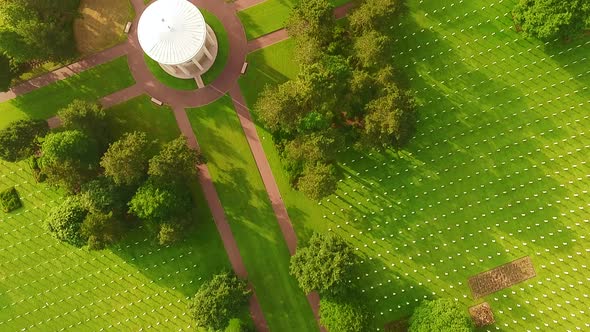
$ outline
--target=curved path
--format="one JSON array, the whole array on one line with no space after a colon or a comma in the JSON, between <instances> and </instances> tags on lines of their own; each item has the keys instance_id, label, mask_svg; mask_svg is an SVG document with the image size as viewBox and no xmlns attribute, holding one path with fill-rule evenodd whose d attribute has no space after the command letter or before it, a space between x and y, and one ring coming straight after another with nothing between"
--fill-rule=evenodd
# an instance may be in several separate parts
<instances>
[{"instance_id":1,"label":"curved path","mask_svg":"<svg viewBox=\"0 0 590 332\"><path fill-rule=\"evenodd\" d=\"M133 98L142 94L147 94L171 106L182 134L186 137L191 148L198 149L198 143L187 116L185 109L206 105L229 93L267 192L284 238L291 254L294 255L297 245L297 238L251 117L237 82L248 53L289 38L286 30L282 29L248 42L242 25L235 11L260 2L262 0L241 0L237 5L218 0L189 0L199 7L213 13L221 22L228 33L230 51L224 71L210 84L197 90L186 91L173 89L163 84L155 78L146 65L143 52L138 41L136 28L139 18L146 7L143 0L131 0L136 16L127 42L101 52L75 63L21 84L8 92L0 93L0 102L5 101L80 72L123 55L127 55L130 70L137 83L129 87L102 98L100 102L106 108ZM247 272L207 167L199 164L199 179L219 233L231 264L236 274L242 278L247 278ZM250 311L256 327L258 331L270 331L255 293L250 300ZM314 292L307 296L319 326L319 295ZM352 7L352 3L335 8L334 14L337 19L345 16ZM60 121L56 116L47 120L51 127L60 126Z\"/></svg>"},{"instance_id":2,"label":"curved path","mask_svg":"<svg viewBox=\"0 0 590 332\"><path fill-rule=\"evenodd\" d=\"M197 0L190 0L197 6L214 14L221 22L228 33L229 47L229 56L225 67L221 74L210 84L197 90L178 90L168 87L157 80L149 70L144 60L144 54L139 44L136 28L130 31L128 46L128 58L130 70L136 81L147 94L174 107L180 107L189 108L202 106L211 103L226 94L237 81L241 73L241 69L248 51L247 41L244 29L236 13L234 5L220 0L213 1ZM137 16L132 27L137 27L138 20L146 7L143 0L131 0Z\"/></svg>"}]
</instances>

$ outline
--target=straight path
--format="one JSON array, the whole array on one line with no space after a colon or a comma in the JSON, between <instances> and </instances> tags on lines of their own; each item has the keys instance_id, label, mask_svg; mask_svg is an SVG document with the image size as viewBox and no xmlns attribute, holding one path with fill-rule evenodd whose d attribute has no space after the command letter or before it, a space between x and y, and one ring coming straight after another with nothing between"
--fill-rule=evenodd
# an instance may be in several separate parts
<instances>
[{"instance_id":1,"label":"straight path","mask_svg":"<svg viewBox=\"0 0 590 332\"><path fill-rule=\"evenodd\" d=\"M248 41L247 50L248 48L248 54L255 51L285 40L289 38L288 31L284 28L264 35L252 40ZM344 18L348 13L355 5L352 1L343 5L339 6L334 9L334 18L339 19Z\"/></svg>"},{"instance_id":2,"label":"straight path","mask_svg":"<svg viewBox=\"0 0 590 332\"><path fill-rule=\"evenodd\" d=\"M225 215L223 207L215 188L210 174L206 164L199 164L197 167L199 171L198 177L203 191L224 246L233 269L238 277L243 279L247 279L247 272L234 237L229 224ZM179 128L181 132L187 139L188 146L193 149L199 149L198 143L185 110L183 107L173 106L173 111ZM268 326L259 303L252 287L253 295L250 299L249 306L251 315L257 330L262 332L269 331Z\"/></svg>"},{"instance_id":3,"label":"straight path","mask_svg":"<svg viewBox=\"0 0 590 332\"><path fill-rule=\"evenodd\" d=\"M252 7L261 3L265 2L267 0L237 0L233 2L235 3L234 4L236 11L241 11L247 8Z\"/></svg>"},{"instance_id":4,"label":"straight path","mask_svg":"<svg viewBox=\"0 0 590 332\"><path fill-rule=\"evenodd\" d=\"M238 84L230 88L229 94L233 102L234 107L247 140L269 198L284 238L287 244L290 254L294 256L297 246L297 237L293 227L279 189L266 156L258 135L253 121L245 100ZM319 296L315 291L307 295L307 299L311 307L319 327L322 331L326 330L319 324Z\"/></svg>"},{"instance_id":5,"label":"straight path","mask_svg":"<svg viewBox=\"0 0 590 332\"><path fill-rule=\"evenodd\" d=\"M128 53L128 44L124 43L113 47L92 55L77 62L70 64L51 72L45 74L24 82L12 88L6 92L0 92L0 102L8 101L15 98L20 95L24 94L53 83L70 77L95 66L108 62Z\"/></svg>"}]
</instances>

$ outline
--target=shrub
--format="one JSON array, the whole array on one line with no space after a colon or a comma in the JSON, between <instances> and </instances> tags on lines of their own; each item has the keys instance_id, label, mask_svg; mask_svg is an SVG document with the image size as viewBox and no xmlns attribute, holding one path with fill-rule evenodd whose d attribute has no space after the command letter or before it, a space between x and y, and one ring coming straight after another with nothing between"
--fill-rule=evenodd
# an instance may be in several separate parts
<instances>
[{"instance_id":1,"label":"shrub","mask_svg":"<svg viewBox=\"0 0 590 332\"><path fill-rule=\"evenodd\" d=\"M19 196L17 191L14 187L10 187L0 192L0 206L4 212L8 213L17 209L21 207L22 203Z\"/></svg>"},{"instance_id":2,"label":"shrub","mask_svg":"<svg viewBox=\"0 0 590 332\"><path fill-rule=\"evenodd\" d=\"M51 210L46 221L46 226L49 232L57 239L73 245L80 247L85 244L87 239L81 234L81 226L86 216L87 212L83 207L78 197L74 196L69 196L62 203Z\"/></svg>"},{"instance_id":3,"label":"shrub","mask_svg":"<svg viewBox=\"0 0 590 332\"><path fill-rule=\"evenodd\" d=\"M366 330L367 320L367 315L360 307L347 303L343 303L328 299L323 298L320 302L320 320L322 325L327 328L328 331L335 332L361 332Z\"/></svg>"}]
</instances>

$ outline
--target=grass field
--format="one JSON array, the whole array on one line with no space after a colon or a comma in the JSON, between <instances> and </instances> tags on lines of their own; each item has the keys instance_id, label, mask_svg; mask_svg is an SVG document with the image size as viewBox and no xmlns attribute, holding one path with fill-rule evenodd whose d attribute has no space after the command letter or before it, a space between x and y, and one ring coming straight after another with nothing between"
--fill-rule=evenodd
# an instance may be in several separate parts
<instances>
[{"instance_id":1,"label":"grass field","mask_svg":"<svg viewBox=\"0 0 590 332\"><path fill-rule=\"evenodd\" d=\"M133 8L128 0L82 0L80 4L80 17L75 21L74 28L74 34L78 51L82 57L106 49L126 40L125 27L128 21L132 21L135 14Z\"/></svg>"},{"instance_id":2,"label":"grass field","mask_svg":"<svg viewBox=\"0 0 590 332\"><path fill-rule=\"evenodd\" d=\"M396 29L394 62L402 71L408 84L416 91L420 117L417 136L404 151L364 152L342 151L340 158L342 181L336 194L320 202L311 202L289 188L268 134L259 129L267 153L299 237L305 240L313 230L336 232L349 240L363 258L363 272L356 279L374 314L374 328L408 315L422 298L451 297L468 307L480 301L473 300L466 281L470 276L523 256L531 256L538 277L486 297L494 312L497 323L488 330L522 331L542 329L573 330L590 328L585 314L590 307L590 272L587 268L590 253L585 241L590 231L586 180L590 175L585 156L590 143L585 133L589 117L586 111L590 102L588 61L589 37L564 44L556 43L544 44L515 33L509 14L516 1L498 1L484 4L462 1L426 2L408 1L408 16L392 24ZM263 68L270 78L278 72L286 76L292 75L280 58L273 58L273 52L264 50L249 57L251 68ZM240 84L244 88L261 79L266 75L250 71ZM250 106L256 99L246 93Z\"/></svg>"},{"instance_id":3,"label":"grass field","mask_svg":"<svg viewBox=\"0 0 590 332\"><path fill-rule=\"evenodd\" d=\"M15 164L0 162L0 187L16 186L24 203L24 207L10 214L0 213L0 232L4 235L0 250L0 331L14 331L24 329L49 331L74 330L97 331L102 329L131 330L150 329L167 331L191 329L191 321L186 314L187 298L194 294L202 282L221 270L230 268L225 252L197 181L192 189L196 199L196 207L193 213L197 225L184 242L170 247L162 247L153 243L141 229L133 232L120 244L109 250L91 252L60 243L49 235L42 226L47 211L64 197L58 192L34 182L29 167L24 163ZM148 130L150 138L165 141L178 136L180 131L171 129L176 120L169 109L152 106L144 96L109 110L119 124L118 130ZM168 130L153 131L154 123L158 123ZM137 121L139 111L144 121Z\"/></svg>"},{"instance_id":4,"label":"grass field","mask_svg":"<svg viewBox=\"0 0 590 332\"><path fill-rule=\"evenodd\" d=\"M244 26L248 40L256 38L284 27L287 20L293 7L297 4L298 0L266 0L266 1L238 12L238 15ZM349 2L348 0L332 0L331 3L336 7Z\"/></svg>"},{"instance_id":5,"label":"grass field","mask_svg":"<svg viewBox=\"0 0 590 332\"><path fill-rule=\"evenodd\" d=\"M134 84L134 80L129 70L126 57L121 57L112 61L85 71L79 74L38 89L9 101L0 103L0 128L4 128L9 122L24 118L46 119L56 114L58 110L69 104L73 99L85 99L93 101Z\"/></svg>"},{"instance_id":6,"label":"grass field","mask_svg":"<svg viewBox=\"0 0 590 332\"><path fill-rule=\"evenodd\" d=\"M188 115L192 126L204 154L215 185L248 272L248 279L253 285L271 331L317 331L317 326L310 307L304 295L288 272L289 253L258 170L230 99L226 97L202 108L188 110Z\"/></svg>"}]
</instances>

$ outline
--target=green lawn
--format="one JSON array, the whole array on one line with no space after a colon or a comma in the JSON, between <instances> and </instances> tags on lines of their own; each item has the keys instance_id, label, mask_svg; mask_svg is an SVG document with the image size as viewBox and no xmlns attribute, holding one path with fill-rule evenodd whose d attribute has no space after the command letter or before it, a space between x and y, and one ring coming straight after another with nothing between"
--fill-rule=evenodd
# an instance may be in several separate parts
<instances>
[{"instance_id":1,"label":"green lawn","mask_svg":"<svg viewBox=\"0 0 590 332\"><path fill-rule=\"evenodd\" d=\"M229 54L229 45L228 34L223 25L216 16L209 12L201 9L201 11L207 23L215 33L218 44L218 51L217 56L213 65L208 71L204 73L201 77L206 85L212 83L222 72L227 62Z\"/></svg>"},{"instance_id":2,"label":"green lawn","mask_svg":"<svg viewBox=\"0 0 590 332\"><path fill-rule=\"evenodd\" d=\"M99 330L113 327L118 330L152 329L169 331L190 328L192 322L186 314L187 298L194 294L202 282L220 271L231 268L203 195L196 180L192 189L197 203L193 213L197 226L188 234L185 241L174 246L162 247L152 242L143 230L133 231L120 245L108 250L90 252L83 249L77 249L53 239L44 229L43 222L49 209L64 198L61 194L43 185L36 184L26 163L14 164L0 161L0 187L16 186L25 206L10 214L0 213L0 232L4 234L0 250L0 323L2 330L11 331L29 329L57 331L63 329ZM117 121L119 131L146 130L151 138L166 141L179 135L178 129L172 127L175 119L169 109L152 106L146 97L140 97L109 110ZM154 131L156 122L165 129Z\"/></svg>"},{"instance_id":3,"label":"green lawn","mask_svg":"<svg viewBox=\"0 0 590 332\"><path fill-rule=\"evenodd\" d=\"M263 35L280 29L284 27L287 20L293 7L297 4L298 0L267 0L237 13L244 26L248 40L254 39ZM336 7L349 2L349 0L331 0L332 4Z\"/></svg>"},{"instance_id":4,"label":"green lawn","mask_svg":"<svg viewBox=\"0 0 590 332\"><path fill-rule=\"evenodd\" d=\"M337 193L317 204L290 189L269 135L259 127L266 152L297 232L301 240L308 238L312 230L336 232L349 240L363 258L362 271L356 280L371 308L375 328L406 315L424 298L451 297L468 307L478 302L472 299L466 282L470 276L523 256L531 256L537 272L537 278L483 298L492 306L497 323L488 330L523 331L540 329L575 330L588 328L585 311L590 307L587 263L590 258L585 239L590 230L585 180L590 173L584 157L590 144L585 131L589 124L587 110L590 97L587 59L590 42L587 37L564 44L547 45L514 32L509 14L516 1L506 1L492 5L464 2L459 6L413 0L408 2L409 15L393 25L398 27L393 62L402 69L407 82L415 90L419 104L418 134L406 149L400 152L341 152L339 167L343 175ZM257 98L248 85L275 81L271 76L277 72L293 77L286 64L270 50L249 55L250 68L264 68L265 76L251 69L240 82L251 106Z\"/></svg>"},{"instance_id":5,"label":"green lawn","mask_svg":"<svg viewBox=\"0 0 590 332\"><path fill-rule=\"evenodd\" d=\"M126 57L121 57L112 61L85 71L79 74L38 89L9 101L0 103L0 128L3 128L12 121L25 118L45 119L55 115L59 109L69 104L72 100L77 99L97 100L101 97L105 96L134 84L134 80L129 70Z\"/></svg>"},{"instance_id":6,"label":"green lawn","mask_svg":"<svg viewBox=\"0 0 590 332\"><path fill-rule=\"evenodd\" d=\"M268 196L229 96L224 98L204 107L187 111L190 121L205 156L218 193L247 269L249 279L253 284L271 331L318 331L313 315L304 295L288 272L289 253L271 206Z\"/></svg>"},{"instance_id":7,"label":"green lawn","mask_svg":"<svg viewBox=\"0 0 590 332\"><path fill-rule=\"evenodd\" d=\"M144 54L144 59L148 68L155 78L163 84L174 89L185 90L197 90L197 85L194 79L181 79L173 76L167 73L155 60L151 59L148 55Z\"/></svg>"}]
</instances>

